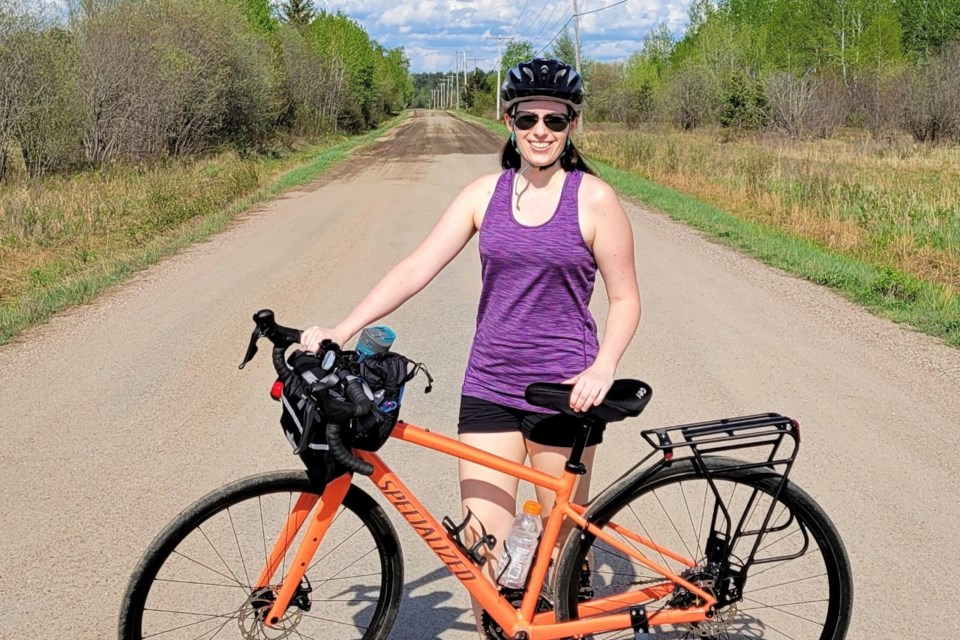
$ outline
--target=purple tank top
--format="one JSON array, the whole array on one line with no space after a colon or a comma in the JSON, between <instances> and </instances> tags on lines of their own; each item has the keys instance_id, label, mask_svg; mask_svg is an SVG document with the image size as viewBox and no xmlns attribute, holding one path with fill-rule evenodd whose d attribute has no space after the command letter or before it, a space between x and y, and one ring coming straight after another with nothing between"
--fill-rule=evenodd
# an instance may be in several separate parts
<instances>
[{"instance_id":1,"label":"purple tank top","mask_svg":"<svg viewBox=\"0 0 960 640\"><path fill-rule=\"evenodd\" d=\"M480 231L479 246L482 268L482 289L477 318L477 328L462 389L462 394L523 410L545 412L543 408L531 406L524 399L525 387L535 382L561 382L581 372L593 363L598 351L596 323L588 307L593 292L597 267L592 253L585 243L580 229L577 196L583 173L576 171L567 173L557 209L548 221L538 226L523 226L515 219L512 212L512 193L515 171L511 168L502 173L486 210Z\"/></svg>"}]
</instances>

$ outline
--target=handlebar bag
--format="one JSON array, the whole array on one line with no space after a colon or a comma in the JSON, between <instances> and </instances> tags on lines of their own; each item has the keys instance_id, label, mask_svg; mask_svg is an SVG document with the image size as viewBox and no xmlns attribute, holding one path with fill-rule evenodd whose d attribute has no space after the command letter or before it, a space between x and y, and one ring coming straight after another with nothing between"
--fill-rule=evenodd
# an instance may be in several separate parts
<instances>
[{"instance_id":1,"label":"handlebar bag","mask_svg":"<svg viewBox=\"0 0 960 640\"><path fill-rule=\"evenodd\" d=\"M398 421L405 385L409 380L415 376L422 366L397 353L387 352L369 356L357 363L358 374L367 384L374 396L374 410L368 415L357 419L351 430L352 443L355 448L367 451L378 451L389 438Z\"/></svg>"},{"instance_id":2,"label":"handlebar bag","mask_svg":"<svg viewBox=\"0 0 960 640\"><path fill-rule=\"evenodd\" d=\"M299 454L308 470L326 469L330 464L329 448L326 442L326 428L328 420L337 420L336 415L352 415L353 407L343 395L343 389L336 387L320 392L319 401L315 401L310 395L310 386L319 382L328 374L321 368L321 358L314 354L296 350L286 359L291 371L283 382L281 426L288 441L295 450L300 447L308 421L312 421L308 445ZM367 415L351 420L349 427L342 432L345 447L374 452L379 450L389 438L397 423L406 382L423 370L431 384L433 380L421 363L415 363L400 354L390 352L372 355L356 363L354 352L345 351L340 354L346 362L341 372L362 378L373 396L373 410ZM431 390L429 383L426 392Z\"/></svg>"}]
</instances>

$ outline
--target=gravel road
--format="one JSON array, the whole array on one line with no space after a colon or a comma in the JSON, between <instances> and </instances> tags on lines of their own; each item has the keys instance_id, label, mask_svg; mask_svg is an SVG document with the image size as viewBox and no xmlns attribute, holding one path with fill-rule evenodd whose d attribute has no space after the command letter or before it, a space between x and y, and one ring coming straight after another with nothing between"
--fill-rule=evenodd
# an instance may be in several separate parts
<instances>
[{"instance_id":1,"label":"gravel road","mask_svg":"<svg viewBox=\"0 0 960 640\"><path fill-rule=\"evenodd\" d=\"M69 311L0 349L0 509L0 639L114 638L121 592L138 557L155 534L184 507L213 488L254 472L295 466L278 427L278 408L266 395L274 377L264 357L238 372L256 309L272 307L283 324L334 323L393 263L416 246L460 187L481 173L496 171L499 141L480 127L441 113L420 111L361 155L354 156L306 189L292 191L243 215L228 230L137 276L84 307ZM619 476L644 449L636 434L640 427L770 411L791 415L803 423L803 447L792 477L821 503L841 531L853 564L857 595L851 639L946 637L960 633L958 617L948 605L960 596L954 573L960 566L960 350L875 317L819 287L761 265L639 205L625 203L634 227L644 320L618 374L644 379L656 390L653 402L639 419L611 427L597 458L596 488ZM386 320L399 333L396 349L428 364L436 381L432 395L409 394L404 419L449 434L455 433L457 402L479 295L479 265L475 241L418 297ZM407 589L393 639L473 639L468 598L406 527L402 529ZM455 462L397 444L384 455L435 514L458 513ZM605 296L599 286L594 309L602 323Z\"/></svg>"}]
</instances>

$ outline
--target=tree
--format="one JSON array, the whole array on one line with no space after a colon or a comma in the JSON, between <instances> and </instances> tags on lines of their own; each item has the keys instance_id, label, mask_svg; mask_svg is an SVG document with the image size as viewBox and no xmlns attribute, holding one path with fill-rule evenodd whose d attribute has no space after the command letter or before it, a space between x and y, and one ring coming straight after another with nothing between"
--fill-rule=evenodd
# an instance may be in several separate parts
<instances>
[{"instance_id":1,"label":"tree","mask_svg":"<svg viewBox=\"0 0 960 640\"><path fill-rule=\"evenodd\" d=\"M688 12L689 24L688 29L688 33L696 33L705 25L716 10L713 0L693 0L690 5Z\"/></svg>"},{"instance_id":2,"label":"tree","mask_svg":"<svg viewBox=\"0 0 960 640\"><path fill-rule=\"evenodd\" d=\"M316 12L312 0L283 0L280 5L280 11L283 21L298 29L305 27L314 19Z\"/></svg>"},{"instance_id":3,"label":"tree","mask_svg":"<svg viewBox=\"0 0 960 640\"><path fill-rule=\"evenodd\" d=\"M269 0L228 0L240 7L243 14L249 24L253 26L256 30L263 34L271 35L275 33L279 25L277 19L274 17L272 8Z\"/></svg>"},{"instance_id":4,"label":"tree","mask_svg":"<svg viewBox=\"0 0 960 640\"><path fill-rule=\"evenodd\" d=\"M929 56L949 42L960 39L960 0L897 0L895 4L899 13L900 23L903 29L903 48L906 53L915 57L924 58Z\"/></svg>"},{"instance_id":5,"label":"tree","mask_svg":"<svg viewBox=\"0 0 960 640\"><path fill-rule=\"evenodd\" d=\"M674 43L666 22L660 24L653 30L646 35L643 42L642 53L645 59L657 69L658 74L662 77L664 71L669 63L674 47Z\"/></svg>"},{"instance_id":6,"label":"tree","mask_svg":"<svg viewBox=\"0 0 960 640\"><path fill-rule=\"evenodd\" d=\"M738 69L725 85L720 112L719 121L722 128L735 135L748 131L756 131L767 121L768 103L761 83L749 77Z\"/></svg>"},{"instance_id":7,"label":"tree","mask_svg":"<svg viewBox=\"0 0 960 640\"><path fill-rule=\"evenodd\" d=\"M576 66L576 45L568 27L565 27L557 37L550 54L552 58L574 67Z\"/></svg>"},{"instance_id":8,"label":"tree","mask_svg":"<svg viewBox=\"0 0 960 640\"><path fill-rule=\"evenodd\" d=\"M507 44L506 50L502 53L501 68L504 72L508 71L521 62L528 61L534 57L535 50L530 42L526 41L512 41Z\"/></svg>"},{"instance_id":9,"label":"tree","mask_svg":"<svg viewBox=\"0 0 960 640\"><path fill-rule=\"evenodd\" d=\"M462 98L465 108L473 112L485 103L484 97L492 94L493 85L490 81L488 74L477 67L473 72L469 74L462 93Z\"/></svg>"},{"instance_id":10,"label":"tree","mask_svg":"<svg viewBox=\"0 0 960 640\"><path fill-rule=\"evenodd\" d=\"M691 130L698 127L711 117L716 110L719 97L719 90L716 79L709 70L701 66L689 65L671 74L667 83L667 97L666 104L670 118L676 126L684 130Z\"/></svg>"}]
</instances>

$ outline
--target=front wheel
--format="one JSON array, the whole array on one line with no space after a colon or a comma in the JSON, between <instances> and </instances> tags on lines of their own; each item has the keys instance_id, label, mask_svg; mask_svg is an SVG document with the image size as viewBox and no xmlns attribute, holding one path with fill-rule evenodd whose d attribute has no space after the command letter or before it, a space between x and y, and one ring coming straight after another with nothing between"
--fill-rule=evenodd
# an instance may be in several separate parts
<instances>
[{"instance_id":1,"label":"front wheel","mask_svg":"<svg viewBox=\"0 0 960 640\"><path fill-rule=\"evenodd\" d=\"M122 603L119 630L120 640L222 638L269 640L309 638L340 640L386 640L399 608L403 579L402 558L395 530L379 505L357 486L351 486L279 626L266 628L262 620L310 522L303 524L268 587L256 590L252 588L300 495L318 493L305 472L285 471L257 475L232 483L202 498L172 521L152 543L136 567Z\"/></svg>"},{"instance_id":2,"label":"front wheel","mask_svg":"<svg viewBox=\"0 0 960 640\"><path fill-rule=\"evenodd\" d=\"M717 492L690 460L681 460L631 487L629 480L608 497L600 496L587 517L613 538L716 596L721 587L722 567L745 563L759 536L732 537L728 559L718 563L715 543L713 558L707 558L708 541L717 541L715 515L723 522L721 503L727 510L734 529L747 532L765 530L760 537L754 564L747 566L740 594L734 593L710 620L696 624L655 629L657 638L811 640L840 640L845 637L851 618L853 587L849 561L843 543L829 518L807 494L788 481L776 495L782 477L766 469L735 469L736 461L723 458L705 458ZM641 603L649 615L660 609L687 607L696 604L694 596L594 536L574 530L559 556L557 587L557 619L562 621L598 615L590 600L645 589L656 595ZM614 523L694 561L692 568L613 531L607 524ZM596 640L632 638L632 630L593 635ZM582 572L585 561L589 569L589 585ZM771 517L765 529L762 524L767 513ZM656 594L655 586L665 587Z\"/></svg>"}]
</instances>

